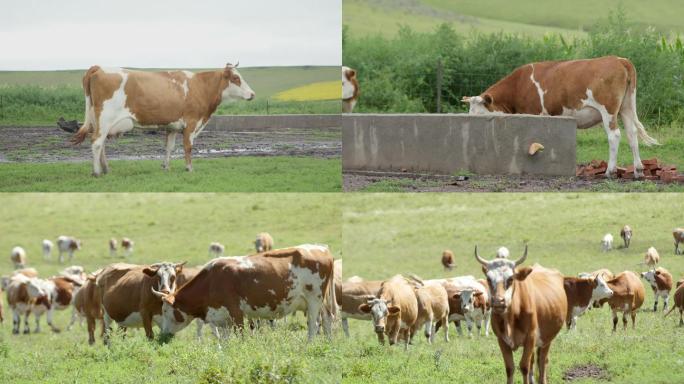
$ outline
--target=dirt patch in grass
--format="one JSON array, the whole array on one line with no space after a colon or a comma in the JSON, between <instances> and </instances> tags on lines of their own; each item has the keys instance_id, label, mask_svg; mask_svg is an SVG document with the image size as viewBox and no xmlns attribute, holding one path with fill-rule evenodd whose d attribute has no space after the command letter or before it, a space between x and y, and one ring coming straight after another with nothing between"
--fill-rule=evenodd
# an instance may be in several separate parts
<instances>
[{"instance_id":1,"label":"dirt patch in grass","mask_svg":"<svg viewBox=\"0 0 684 384\"><path fill-rule=\"evenodd\" d=\"M609 380L609 376L608 372L604 369L596 365L592 364L581 365L575 366L569 369L564 373L563 378L564 381L569 382L581 379L588 379Z\"/></svg>"}]
</instances>

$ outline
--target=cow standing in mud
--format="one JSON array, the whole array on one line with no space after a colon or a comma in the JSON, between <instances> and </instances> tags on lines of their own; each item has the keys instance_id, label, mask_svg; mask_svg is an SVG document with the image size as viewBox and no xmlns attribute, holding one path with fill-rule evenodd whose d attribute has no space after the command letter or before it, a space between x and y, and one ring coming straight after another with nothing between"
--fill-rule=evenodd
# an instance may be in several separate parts
<instances>
[{"instance_id":1,"label":"cow standing in mud","mask_svg":"<svg viewBox=\"0 0 684 384\"><path fill-rule=\"evenodd\" d=\"M659 144L656 140L648 135L637 115L636 97L637 75L633 64L627 59L614 56L609 56L596 59L540 62L523 65L479 95L471 97L464 97L462 101L470 104L470 114L482 114L501 113L575 117L579 129L589 128L602 123L608 137L609 147L609 158L606 177L616 172L618 148L621 135L617 120L618 114L622 119L632 153L634 165L634 178L643 177L643 166L640 158L637 135L645 145Z\"/></svg>"},{"instance_id":2,"label":"cow standing in mud","mask_svg":"<svg viewBox=\"0 0 684 384\"><path fill-rule=\"evenodd\" d=\"M185 156L186 170L192 171L192 148L195 139L205 127L211 116L222 102L231 99L253 100L255 94L236 69L237 65L228 64L224 69L197 73L182 71L147 72L117 68L91 67L83 77L83 85L85 96L85 122L71 140L75 145L84 141L87 135L91 134L93 158L93 176L99 176L109 170L105 152L105 141L108 137L117 136L131 130L135 127L150 128L162 128L167 131L166 142L166 156L163 163L163 168L168 170L170 157L175 145L176 134L182 131Z\"/></svg>"}]
</instances>

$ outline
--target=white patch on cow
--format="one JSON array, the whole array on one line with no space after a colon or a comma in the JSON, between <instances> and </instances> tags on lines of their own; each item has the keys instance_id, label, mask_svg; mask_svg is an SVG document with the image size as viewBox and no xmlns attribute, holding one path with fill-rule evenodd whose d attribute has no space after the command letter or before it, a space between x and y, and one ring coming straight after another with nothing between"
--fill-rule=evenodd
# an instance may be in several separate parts
<instances>
[{"instance_id":1,"label":"white patch on cow","mask_svg":"<svg viewBox=\"0 0 684 384\"><path fill-rule=\"evenodd\" d=\"M142 317L140 313L141 312L132 312L122 321L116 323L120 326L127 327L142 327Z\"/></svg>"},{"instance_id":2,"label":"white patch on cow","mask_svg":"<svg viewBox=\"0 0 684 384\"><path fill-rule=\"evenodd\" d=\"M537 90L538 95L540 99L540 103L541 105L542 111L539 115L549 115L549 114L545 107L544 102L544 95L547 91L543 90L541 86L540 82L537 82L534 77L534 65L531 64L532 71L530 77L531 80L534 84Z\"/></svg>"},{"instance_id":3,"label":"white patch on cow","mask_svg":"<svg viewBox=\"0 0 684 384\"><path fill-rule=\"evenodd\" d=\"M239 73L236 69L232 69L234 74L240 77L241 86L237 86L234 82L229 82L228 86L223 90L222 95L222 101L226 101L238 99L246 99L248 100L254 97L254 93L251 88Z\"/></svg>"},{"instance_id":4,"label":"white patch on cow","mask_svg":"<svg viewBox=\"0 0 684 384\"><path fill-rule=\"evenodd\" d=\"M592 296L591 300L594 301L612 297L613 292L610 288L605 281L601 275L596 277L597 286L592 290Z\"/></svg>"},{"instance_id":5,"label":"white patch on cow","mask_svg":"<svg viewBox=\"0 0 684 384\"><path fill-rule=\"evenodd\" d=\"M257 284L259 283L258 279L254 278L256 279L253 279L254 283Z\"/></svg>"},{"instance_id":6,"label":"white patch on cow","mask_svg":"<svg viewBox=\"0 0 684 384\"><path fill-rule=\"evenodd\" d=\"M578 128L582 129L592 127L601 122L602 120L600 112L593 108L589 107L581 108L577 110L563 107L562 112L562 116L572 117L576 120Z\"/></svg>"},{"instance_id":7,"label":"white patch on cow","mask_svg":"<svg viewBox=\"0 0 684 384\"><path fill-rule=\"evenodd\" d=\"M185 74L188 79L189 79L193 78L195 74L192 72L185 70L181 71Z\"/></svg>"},{"instance_id":8,"label":"white patch on cow","mask_svg":"<svg viewBox=\"0 0 684 384\"><path fill-rule=\"evenodd\" d=\"M503 246L499 248L496 253L496 258L501 258L508 259L510 255L510 251L505 247L504 248Z\"/></svg>"},{"instance_id":9,"label":"white patch on cow","mask_svg":"<svg viewBox=\"0 0 684 384\"><path fill-rule=\"evenodd\" d=\"M182 87L182 88L184 92L184 96L187 97L189 91L188 82L187 80L184 80Z\"/></svg>"},{"instance_id":10,"label":"white patch on cow","mask_svg":"<svg viewBox=\"0 0 684 384\"><path fill-rule=\"evenodd\" d=\"M174 122L169 123L166 127L168 129L175 131L181 131L185 128L186 124L184 119L181 117L180 119Z\"/></svg>"},{"instance_id":11,"label":"white patch on cow","mask_svg":"<svg viewBox=\"0 0 684 384\"><path fill-rule=\"evenodd\" d=\"M254 263L246 256L223 256L225 257L220 257L212 259L205 265L203 269L208 270L212 269L217 262L223 260L232 260L237 262L239 268L245 269L249 269L254 268Z\"/></svg>"},{"instance_id":12,"label":"white patch on cow","mask_svg":"<svg viewBox=\"0 0 684 384\"><path fill-rule=\"evenodd\" d=\"M314 244L303 244L295 247L295 248L304 250L309 251L315 250L318 251L322 252L326 252L329 250L327 246L328 245Z\"/></svg>"},{"instance_id":13,"label":"white patch on cow","mask_svg":"<svg viewBox=\"0 0 684 384\"><path fill-rule=\"evenodd\" d=\"M102 111L100 115L100 126L103 135L114 135L130 131L134 126L135 117L126 106L126 102L127 96L124 89L129 75L125 72L121 72L122 81L118 89L113 94L111 98L103 102Z\"/></svg>"},{"instance_id":14,"label":"white patch on cow","mask_svg":"<svg viewBox=\"0 0 684 384\"><path fill-rule=\"evenodd\" d=\"M194 144L194 139L201 133L204 128L206 124L204 124L203 119L200 119L197 123L193 131L190 135L190 140L191 144Z\"/></svg>"},{"instance_id":15,"label":"white patch on cow","mask_svg":"<svg viewBox=\"0 0 684 384\"><path fill-rule=\"evenodd\" d=\"M657 291L656 291L655 295L660 297L667 298L668 298L669 295L669 291L665 290L659 290Z\"/></svg>"},{"instance_id":16,"label":"white patch on cow","mask_svg":"<svg viewBox=\"0 0 684 384\"><path fill-rule=\"evenodd\" d=\"M273 295L276 296L276 291L272 289L269 289L268 292Z\"/></svg>"},{"instance_id":17,"label":"white patch on cow","mask_svg":"<svg viewBox=\"0 0 684 384\"><path fill-rule=\"evenodd\" d=\"M122 75L125 73L123 69L118 67L101 67L101 70L106 73L109 74L115 74Z\"/></svg>"},{"instance_id":18,"label":"white patch on cow","mask_svg":"<svg viewBox=\"0 0 684 384\"><path fill-rule=\"evenodd\" d=\"M215 326L224 327L232 324L232 319L229 312L226 307L220 306L222 307L216 308L208 307L207 312L205 318L205 322Z\"/></svg>"}]
</instances>

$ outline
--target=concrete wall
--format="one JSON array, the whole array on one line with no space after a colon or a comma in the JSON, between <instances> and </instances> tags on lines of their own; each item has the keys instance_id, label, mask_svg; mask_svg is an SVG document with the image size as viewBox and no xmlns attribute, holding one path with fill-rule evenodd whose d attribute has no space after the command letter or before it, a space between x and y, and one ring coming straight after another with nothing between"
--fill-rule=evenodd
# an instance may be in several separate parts
<instances>
[{"instance_id":1,"label":"concrete wall","mask_svg":"<svg viewBox=\"0 0 684 384\"><path fill-rule=\"evenodd\" d=\"M497 115L431 114L392 115L355 114L342 116L343 136L343 168L349 170L396 171L426 172L448 174L463 170L478 174L521 174L574 176L576 160L576 122L572 118L523 115ZM541 143L546 149L533 156L528 156L528 147L534 142Z\"/></svg>"},{"instance_id":2,"label":"concrete wall","mask_svg":"<svg viewBox=\"0 0 684 384\"><path fill-rule=\"evenodd\" d=\"M205 129L225 129L238 128L242 130L256 129L260 130L269 129L298 128L331 128L340 127L341 123L341 115L325 115L321 114L315 115L309 115L303 114L297 115L293 114L291 115L216 115L211 118Z\"/></svg>"}]
</instances>

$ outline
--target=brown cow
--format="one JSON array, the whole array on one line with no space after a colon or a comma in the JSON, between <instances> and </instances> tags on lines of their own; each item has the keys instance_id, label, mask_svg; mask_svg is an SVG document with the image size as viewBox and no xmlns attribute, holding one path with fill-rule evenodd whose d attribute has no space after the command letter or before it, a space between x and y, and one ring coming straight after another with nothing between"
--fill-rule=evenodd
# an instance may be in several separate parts
<instances>
[{"instance_id":1,"label":"brown cow","mask_svg":"<svg viewBox=\"0 0 684 384\"><path fill-rule=\"evenodd\" d=\"M342 105L343 113L352 113L360 94L360 90L356 71L348 67L344 66L342 68Z\"/></svg>"},{"instance_id":2,"label":"brown cow","mask_svg":"<svg viewBox=\"0 0 684 384\"><path fill-rule=\"evenodd\" d=\"M534 382L533 357L536 350L540 384L547 383L547 375L548 355L552 341L565 323L567 312L567 300L563 286L563 277L559 272L536 266L515 269L527 258L527 245L524 254L519 260L497 259L488 261L480 257L475 246L475 258L481 263L488 282L491 294L492 318L491 323L504 359L508 384L512 384L514 377L513 351L522 346L523 352L520 362L520 367L524 384Z\"/></svg>"},{"instance_id":3,"label":"brown cow","mask_svg":"<svg viewBox=\"0 0 684 384\"><path fill-rule=\"evenodd\" d=\"M418 313L416 321L411 332L413 334L417 333L417 329L423 325L425 326L425 335L429 344L433 343L436 332L435 322L438 321L444 324L444 330L445 342L449 341L448 329L449 303L448 293L442 284L432 283L434 284L424 284L416 288L415 293L417 299L418 309Z\"/></svg>"},{"instance_id":4,"label":"brown cow","mask_svg":"<svg viewBox=\"0 0 684 384\"><path fill-rule=\"evenodd\" d=\"M152 292L163 300L162 333L171 336L186 327L195 317L218 327L236 326L241 331L244 326L244 319L276 319L300 309L307 313L308 337L311 341L317 332L319 315L321 316L325 335L331 336L331 321L336 312L333 278L333 256L326 246L305 244L300 246L269 251L248 256L216 258L207 263L198 275L174 293Z\"/></svg>"},{"instance_id":5,"label":"brown cow","mask_svg":"<svg viewBox=\"0 0 684 384\"><path fill-rule=\"evenodd\" d=\"M404 340L406 350L413 336L412 332L418 315L418 307L416 295L414 289L414 285L401 275L397 275L387 280L383 281L375 298L369 298L367 302L359 306L359 310L365 313L370 313L373 319L374 329L380 343L384 345L384 336L387 335L389 340L390 345L395 345L400 337Z\"/></svg>"},{"instance_id":6,"label":"brown cow","mask_svg":"<svg viewBox=\"0 0 684 384\"><path fill-rule=\"evenodd\" d=\"M455 266L454 259L454 255L452 251L450 250L443 250L442 255L441 262L445 270L447 270L451 271Z\"/></svg>"},{"instance_id":7,"label":"brown cow","mask_svg":"<svg viewBox=\"0 0 684 384\"><path fill-rule=\"evenodd\" d=\"M630 226L625 224L621 230L620 235L623 240L624 244L624 248L629 248L632 236L632 230Z\"/></svg>"},{"instance_id":8,"label":"brown cow","mask_svg":"<svg viewBox=\"0 0 684 384\"><path fill-rule=\"evenodd\" d=\"M169 293L175 291L177 286L177 275L182 271L184 263L173 263L163 262L148 266L119 263L112 264L104 268L96 279L96 283L104 311L103 316L105 328L104 342L108 344L112 321L116 322L120 327L143 327L148 338L153 339L152 323L161 324L162 304L158 297L151 292L153 288Z\"/></svg>"},{"instance_id":9,"label":"brown cow","mask_svg":"<svg viewBox=\"0 0 684 384\"><path fill-rule=\"evenodd\" d=\"M637 115L636 97L637 75L633 64L627 59L614 56L608 56L594 59L562 61L550 61L527 64L518 68L478 96L464 97L462 101L470 103L470 114L489 114L494 112L516 114L526 114L554 116L570 116L576 119L578 128L590 128L602 122L608 138L610 150L606 175L611 176L616 170L620 132L617 120L618 114L621 116L633 155L635 179L643 176L643 165L640 158L637 135L646 145L659 144L656 140L648 135Z\"/></svg>"},{"instance_id":10,"label":"brown cow","mask_svg":"<svg viewBox=\"0 0 684 384\"><path fill-rule=\"evenodd\" d=\"M684 243L684 228L676 228L673 230L673 234L675 249L675 254L678 255L684 253L684 250L680 251L679 246L680 243Z\"/></svg>"},{"instance_id":11,"label":"brown cow","mask_svg":"<svg viewBox=\"0 0 684 384\"><path fill-rule=\"evenodd\" d=\"M593 301L608 298L613 294L600 273L596 278L589 278L564 277L564 287L568 304L566 319L566 324L568 329L574 329L576 326L577 318L583 314L590 306Z\"/></svg>"},{"instance_id":12,"label":"brown cow","mask_svg":"<svg viewBox=\"0 0 684 384\"><path fill-rule=\"evenodd\" d=\"M259 253L269 251L273 249L274 243L272 236L265 232L264 232L257 234L254 244L256 252Z\"/></svg>"},{"instance_id":13,"label":"brown cow","mask_svg":"<svg viewBox=\"0 0 684 384\"><path fill-rule=\"evenodd\" d=\"M132 130L135 126L146 127L163 128L167 130L166 143L166 156L162 167L168 170L170 155L175 145L176 134L182 131L185 156L186 170L192 171L192 162L191 157L194 140L201 132L221 102L231 99L253 100L255 94L236 69L237 65L227 64L224 69L197 73L182 71L147 72L116 68L91 67L83 77L83 87L85 95L85 122L72 139L73 144L79 144L91 133L93 157L93 175L98 176L109 171L104 148L107 137L116 136Z\"/></svg>"},{"instance_id":14,"label":"brown cow","mask_svg":"<svg viewBox=\"0 0 684 384\"><path fill-rule=\"evenodd\" d=\"M658 301L659 297L662 297L664 301L663 312L667 310L669 295L673 285L673 279L671 274L665 268L659 267L654 271L652 270L641 273L641 277L648 281L652 288L655 300L653 312L657 312Z\"/></svg>"},{"instance_id":15,"label":"brown cow","mask_svg":"<svg viewBox=\"0 0 684 384\"><path fill-rule=\"evenodd\" d=\"M95 338L94 334L97 320L101 320L101 336L104 335L105 327L101 302L101 297L97 289L96 278L101 271L98 271L87 278L85 283L76 293L73 300L74 310L74 315L67 329L71 328L76 318L76 314L86 318L88 335L88 341L90 345L95 344Z\"/></svg>"},{"instance_id":16,"label":"brown cow","mask_svg":"<svg viewBox=\"0 0 684 384\"><path fill-rule=\"evenodd\" d=\"M348 318L363 320L372 320L372 316L368 313L362 312L359 308L362 304L366 303L369 297L375 297L379 291L382 281L368 281L362 280L358 282L356 278L352 281L348 280L335 285L337 305L339 305L341 321L343 330L346 336L349 337L349 333Z\"/></svg>"},{"instance_id":17,"label":"brown cow","mask_svg":"<svg viewBox=\"0 0 684 384\"><path fill-rule=\"evenodd\" d=\"M643 303L645 294L644 287L639 278L634 272L628 271L624 271L615 276L613 279L606 282L609 288L613 291L613 295L609 298L600 300L598 304L602 305L606 301L609 305L613 314L613 331L615 333L618 321L617 312L623 312L623 329L627 329L627 312L631 315L633 328L635 328L635 321L637 312Z\"/></svg>"},{"instance_id":18,"label":"brown cow","mask_svg":"<svg viewBox=\"0 0 684 384\"><path fill-rule=\"evenodd\" d=\"M684 326L684 321L683 317L684 313L684 280L677 281L677 288L674 294L674 304L670 310L665 315L666 318L674 309L679 309L680 316L679 327Z\"/></svg>"}]
</instances>

